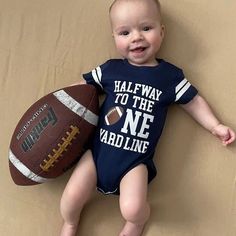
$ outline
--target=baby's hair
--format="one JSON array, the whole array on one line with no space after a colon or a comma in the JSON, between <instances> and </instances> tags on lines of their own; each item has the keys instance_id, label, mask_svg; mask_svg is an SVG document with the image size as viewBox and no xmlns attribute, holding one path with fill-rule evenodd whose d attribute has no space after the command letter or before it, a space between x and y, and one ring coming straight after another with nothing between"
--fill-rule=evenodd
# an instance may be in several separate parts
<instances>
[{"instance_id":1,"label":"baby's hair","mask_svg":"<svg viewBox=\"0 0 236 236\"><path fill-rule=\"evenodd\" d=\"M159 1L160 0L152 0L156 5L159 12L161 15L161 5ZM111 5L109 9L109 13L110 13L112 8L116 2L120 1L122 0L114 0ZM125 0L128 1L130 0Z\"/></svg>"}]
</instances>

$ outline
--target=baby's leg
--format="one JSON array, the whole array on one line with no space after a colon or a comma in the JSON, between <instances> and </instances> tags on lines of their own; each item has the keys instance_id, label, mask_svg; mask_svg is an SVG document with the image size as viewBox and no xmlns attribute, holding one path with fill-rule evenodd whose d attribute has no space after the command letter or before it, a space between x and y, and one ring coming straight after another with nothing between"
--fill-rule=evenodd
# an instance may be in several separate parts
<instances>
[{"instance_id":1,"label":"baby's leg","mask_svg":"<svg viewBox=\"0 0 236 236\"><path fill-rule=\"evenodd\" d=\"M120 236L141 236L143 231L144 226L148 219L150 214L150 208L147 199L148 177L148 173L147 169L145 165L141 164L130 171L124 176L120 184L120 204L121 212L123 216L126 221L126 223L123 229L120 234Z\"/></svg>"},{"instance_id":2,"label":"baby's leg","mask_svg":"<svg viewBox=\"0 0 236 236\"><path fill-rule=\"evenodd\" d=\"M84 206L91 196L93 191L95 190L97 179L96 174L96 170L93 159L92 154L89 149L83 156L77 165L74 171L67 184L62 196L61 201L61 214L64 220L64 224L61 231L61 236L72 236L76 235L77 227L79 222L80 214Z\"/></svg>"}]
</instances>

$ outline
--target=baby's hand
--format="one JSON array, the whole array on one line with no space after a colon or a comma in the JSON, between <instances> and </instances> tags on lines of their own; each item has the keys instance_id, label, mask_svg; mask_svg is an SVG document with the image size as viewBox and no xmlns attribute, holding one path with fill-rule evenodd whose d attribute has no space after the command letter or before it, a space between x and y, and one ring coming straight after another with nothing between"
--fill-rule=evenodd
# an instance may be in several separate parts
<instances>
[{"instance_id":1,"label":"baby's hand","mask_svg":"<svg viewBox=\"0 0 236 236\"><path fill-rule=\"evenodd\" d=\"M224 146L226 146L232 143L233 142L234 142L236 136L234 131L230 128L222 124L218 124L217 126L212 129L212 134L219 138Z\"/></svg>"}]
</instances>

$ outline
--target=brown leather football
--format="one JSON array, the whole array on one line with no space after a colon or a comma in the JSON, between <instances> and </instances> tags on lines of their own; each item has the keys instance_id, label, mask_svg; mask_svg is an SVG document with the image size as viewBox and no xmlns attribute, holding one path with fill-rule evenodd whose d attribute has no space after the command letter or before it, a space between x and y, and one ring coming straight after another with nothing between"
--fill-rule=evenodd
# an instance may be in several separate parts
<instances>
[{"instance_id":1,"label":"brown leather football","mask_svg":"<svg viewBox=\"0 0 236 236\"><path fill-rule=\"evenodd\" d=\"M99 104L97 90L91 85L84 84L64 88L49 94L41 98L28 109L20 120L16 127L11 139L9 151L9 163L10 171L13 181L18 185L33 185L46 182L59 176L74 165L79 159L86 149L92 137L96 127L98 119Z\"/></svg>"}]
</instances>

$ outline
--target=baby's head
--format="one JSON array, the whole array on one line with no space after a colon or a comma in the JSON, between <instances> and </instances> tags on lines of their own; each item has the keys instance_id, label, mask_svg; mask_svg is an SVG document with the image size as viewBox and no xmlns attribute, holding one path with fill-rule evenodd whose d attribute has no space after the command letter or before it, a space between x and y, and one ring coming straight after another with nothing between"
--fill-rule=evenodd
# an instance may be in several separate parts
<instances>
[{"instance_id":1,"label":"baby's head","mask_svg":"<svg viewBox=\"0 0 236 236\"><path fill-rule=\"evenodd\" d=\"M111 13L111 10L116 3L121 2L134 2L135 4L135 1L129 0L114 0L111 5L109 9L109 13ZM156 6L157 7L157 11L160 17L161 17L161 5L159 1L160 0L151 0Z\"/></svg>"},{"instance_id":2,"label":"baby's head","mask_svg":"<svg viewBox=\"0 0 236 236\"><path fill-rule=\"evenodd\" d=\"M161 23L161 10L160 4L158 0L115 0L112 4L109 11L112 30L115 42L118 52L132 64L140 66L153 66L158 64L156 59L156 55L160 48L164 35L164 27Z\"/></svg>"}]
</instances>

